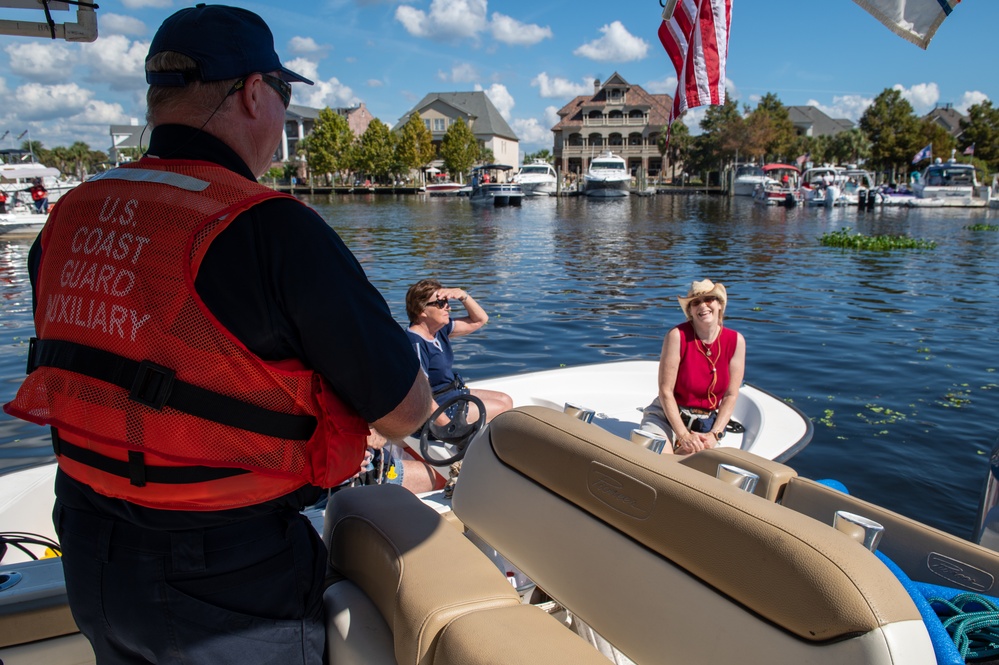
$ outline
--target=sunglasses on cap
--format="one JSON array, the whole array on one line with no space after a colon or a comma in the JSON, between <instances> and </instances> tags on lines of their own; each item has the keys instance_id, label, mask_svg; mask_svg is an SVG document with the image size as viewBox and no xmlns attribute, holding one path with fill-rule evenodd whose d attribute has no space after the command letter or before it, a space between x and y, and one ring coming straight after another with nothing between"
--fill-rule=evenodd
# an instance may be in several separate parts
<instances>
[{"instance_id":1,"label":"sunglasses on cap","mask_svg":"<svg viewBox=\"0 0 999 665\"><path fill-rule=\"evenodd\" d=\"M277 77L267 74L261 74L263 82L277 92L283 102L285 109L289 108L292 91L291 84ZM235 83L230 90L228 94L233 94L245 86L246 76Z\"/></svg>"},{"instance_id":2,"label":"sunglasses on cap","mask_svg":"<svg viewBox=\"0 0 999 665\"><path fill-rule=\"evenodd\" d=\"M432 301L428 302L423 305L426 307L435 307L439 309L444 309L449 307L449 302L446 298L442 298Z\"/></svg>"}]
</instances>

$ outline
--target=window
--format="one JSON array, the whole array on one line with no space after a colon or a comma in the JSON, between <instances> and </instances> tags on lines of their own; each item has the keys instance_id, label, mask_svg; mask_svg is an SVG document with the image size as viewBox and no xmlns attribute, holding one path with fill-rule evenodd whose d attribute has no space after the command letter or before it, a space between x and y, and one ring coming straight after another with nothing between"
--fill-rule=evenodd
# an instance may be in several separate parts
<instances>
[{"instance_id":1,"label":"window","mask_svg":"<svg viewBox=\"0 0 999 665\"><path fill-rule=\"evenodd\" d=\"M437 132L441 132L446 131L447 123L447 118L433 118L433 131Z\"/></svg>"}]
</instances>

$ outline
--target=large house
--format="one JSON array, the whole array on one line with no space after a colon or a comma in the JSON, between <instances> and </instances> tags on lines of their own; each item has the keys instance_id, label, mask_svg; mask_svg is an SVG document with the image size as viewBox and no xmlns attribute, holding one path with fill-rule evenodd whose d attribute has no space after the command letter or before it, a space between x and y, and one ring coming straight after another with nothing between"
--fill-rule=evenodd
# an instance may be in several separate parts
<instances>
[{"instance_id":1,"label":"large house","mask_svg":"<svg viewBox=\"0 0 999 665\"><path fill-rule=\"evenodd\" d=\"M285 127L282 138L274 157L274 162L281 163L289 161L296 153L298 142L311 133L321 109L292 104L286 111ZM111 145L109 152L110 160L115 163L121 162L121 150L127 148L141 148L143 151L148 148L149 130L145 125L140 125L136 119L130 125L110 125ZM356 106L331 109L336 113L346 118L349 126L355 136L361 136L374 118L363 102Z\"/></svg>"},{"instance_id":2,"label":"large house","mask_svg":"<svg viewBox=\"0 0 999 665\"><path fill-rule=\"evenodd\" d=\"M816 107L812 106L788 106L787 109L789 118L794 126L796 133L800 136L812 137L825 136L834 136L843 131L851 129L855 126L854 122L846 118L834 119Z\"/></svg>"},{"instance_id":3,"label":"large house","mask_svg":"<svg viewBox=\"0 0 999 665\"><path fill-rule=\"evenodd\" d=\"M631 84L615 73L604 82L594 81L594 94L578 96L557 112L561 119L553 128L555 165L564 173L584 173L593 158L610 150L625 159L632 174L637 176L640 170L650 177L656 176L665 166L658 149L659 135L668 121L672 100L671 95L647 93L641 86Z\"/></svg>"},{"instance_id":4,"label":"large house","mask_svg":"<svg viewBox=\"0 0 999 665\"><path fill-rule=\"evenodd\" d=\"M418 113L431 134L434 145L439 146L449 127L460 118L467 124L482 148L492 151L494 162L516 168L519 163L519 139L485 93L481 91L469 92L429 93L399 120L393 131L399 131L413 113Z\"/></svg>"},{"instance_id":5,"label":"large house","mask_svg":"<svg viewBox=\"0 0 999 665\"><path fill-rule=\"evenodd\" d=\"M961 126L961 121L967 121L967 116L953 108L952 104L948 103L943 106L938 106L923 117L932 121L944 128L950 135L956 139L960 138L964 131Z\"/></svg>"}]
</instances>

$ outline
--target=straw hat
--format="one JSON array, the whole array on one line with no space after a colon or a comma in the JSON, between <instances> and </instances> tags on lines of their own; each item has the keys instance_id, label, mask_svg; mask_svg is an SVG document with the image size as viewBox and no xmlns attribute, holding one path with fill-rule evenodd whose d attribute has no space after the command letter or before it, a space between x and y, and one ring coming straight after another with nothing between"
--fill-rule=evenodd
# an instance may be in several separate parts
<instances>
[{"instance_id":1,"label":"straw hat","mask_svg":"<svg viewBox=\"0 0 999 665\"><path fill-rule=\"evenodd\" d=\"M689 302L697 298L702 298L708 296L717 297L721 304L723 313L727 303L727 294L725 286L720 283L716 284L708 279L692 282L690 288L686 297L677 296L681 308L689 318L688 306Z\"/></svg>"}]
</instances>

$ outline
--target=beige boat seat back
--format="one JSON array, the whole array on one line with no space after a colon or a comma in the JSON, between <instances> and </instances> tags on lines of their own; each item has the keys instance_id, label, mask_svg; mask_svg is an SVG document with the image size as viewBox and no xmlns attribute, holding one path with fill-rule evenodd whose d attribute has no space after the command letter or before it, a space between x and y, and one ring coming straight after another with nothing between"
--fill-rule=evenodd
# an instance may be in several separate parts
<instances>
[{"instance_id":1,"label":"beige boat seat back","mask_svg":"<svg viewBox=\"0 0 999 665\"><path fill-rule=\"evenodd\" d=\"M540 662L597 665L602 657L581 638L537 607L521 605L520 596L497 567L452 524L399 485L380 485L342 490L331 497L324 526L324 540L329 544L332 582L323 597L327 613L327 655L330 665L429 665L465 662ZM548 652L555 648L574 658L547 658ZM493 653L469 656L488 643Z\"/></svg>"},{"instance_id":2,"label":"beige boat seat back","mask_svg":"<svg viewBox=\"0 0 999 665\"><path fill-rule=\"evenodd\" d=\"M715 476L719 465L726 464L734 466L757 475L758 480L753 493L770 501L778 501L789 480L798 474L791 468L784 464L763 458L737 448L719 447L700 451L691 455L679 458L681 464L698 470L709 475Z\"/></svg>"},{"instance_id":3,"label":"beige boat seat back","mask_svg":"<svg viewBox=\"0 0 999 665\"><path fill-rule=\"evenodd\" d=\"M543 407L522 407L498 416L468 449L454 496L454 510L464 523L551 596L635 662L772 664L778 662L878 664L885 663L933 663L932 647L917 610L903 588L875 556L847 536L808 517L724 483L697 469L656 456L594 426Z\"/></svg>"},{"instance_id":4,"label":"beige boat seat back","mask_svg":"<svg viewBox=\"0 0 999 665\"><path fill-rule=\"evenodd\" d=\"M781 501L784 506L830 525L837 511L842 510L863 516L882 525L884 530L878 549L892 560L913 580L944 586L954 587L995 596L999 594L999 553L822 484L805 478L793 478L787 485Z\"/></svg>"}]
</instances>

